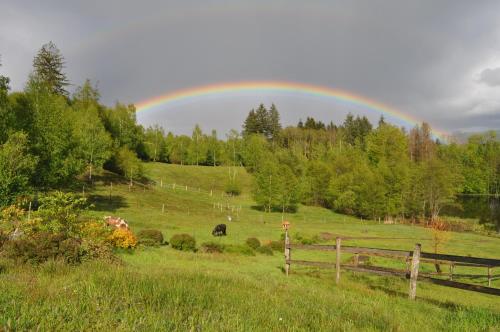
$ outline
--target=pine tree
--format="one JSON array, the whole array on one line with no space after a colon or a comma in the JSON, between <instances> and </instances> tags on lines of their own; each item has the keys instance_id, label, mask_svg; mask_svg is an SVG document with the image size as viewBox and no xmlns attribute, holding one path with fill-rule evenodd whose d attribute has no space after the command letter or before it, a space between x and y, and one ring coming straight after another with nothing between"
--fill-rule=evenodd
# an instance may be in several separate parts
<instances>
[{"instance_id":1,"label":"pine tree","mask_svg":"<svg viewBox=\"0 0 500 332\"><path fill-rule=\"evenodd\" d=\"M69 84L66 74L63 72L65 61L60 51L52 41L48 43L43 45L36 56L33 61L34 72L40 81L47 85L50 91L57 94L66 96L69 92L65 89Z\"/></svg>"}]
</instances>

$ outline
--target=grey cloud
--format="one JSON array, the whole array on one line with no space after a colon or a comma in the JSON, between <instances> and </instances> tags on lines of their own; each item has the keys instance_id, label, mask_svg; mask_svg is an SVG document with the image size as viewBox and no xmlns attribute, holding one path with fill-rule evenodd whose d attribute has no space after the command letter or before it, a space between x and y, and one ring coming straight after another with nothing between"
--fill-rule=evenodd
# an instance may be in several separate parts
<instances>
[{"instance_id":1,"label":"grey cloud","mask_svg":"<svg viewBox=\"0 0 500 332\"><path fill-rule=\"evenodd\" d=\"M480 80L481 82L490 86L500 86L500 67L496 68L492 68L494 69L488 68L483 70L480 74Z\"/></svg>"},{"instance_id":2,"label":"grey cloud","mask_svg":"<svg viewBox=\"0 0 500 332\"><path fill-rule=\"evenodd\" d=\"M377 100L439 127L450 130L466 127L468 123L486 126L498 123L478 114L470 114L470 107L476 102L448 103L444 101L457 99L467 93L467 82L474 83L478 78L467 74L474 68L486 68L482 63L500 51L500 3L496 1L417 1L255 1L86 1L82 2L52 1L40 2L20 0L1 5L7 11L0 11L0 52L3 57L3 71L11 76L15 89L22 88L34 54L41 44L52 38L66 56L70 79L77 84L88 78L98 82L104 102L111 104L115 101L136 102L174 90L211 83L250 80L288 80L340 88ZM347 106L313 99L301 100L257 93L251 98L238 98L228 101L198 100L193 104L178 105L139 116L144 123L158 122L175 131L188 132L196 121L222 131L240 127L241 119L251 106L275 100L287 124L312 114L324 121L341 120ZM34 33L25 44L7 37L18 31L16 22L23 22L21 28ZM368 112L375 119L380 115Z\"/></svg>"}]
</instances>

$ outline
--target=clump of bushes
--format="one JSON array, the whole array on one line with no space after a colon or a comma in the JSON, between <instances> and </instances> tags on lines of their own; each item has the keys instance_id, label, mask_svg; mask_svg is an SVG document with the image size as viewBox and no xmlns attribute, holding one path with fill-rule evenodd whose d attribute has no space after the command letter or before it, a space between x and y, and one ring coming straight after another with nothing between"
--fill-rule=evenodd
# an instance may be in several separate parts
<instances>
[{"instance_id":1,"label":"clump of bushes","mask_svg":"<svg viewBox=\"0 0 500 332\"><path fill-rule=\"evenodd\" d=\"M43 263L47 261L55 261L70 264L76 264L86 260L95 259L117 260L113 253L113 247L124 248L133 248L138 243L132 232L122 229L113 230L107 227L104 222L84 219L80 215L88 206L86 199L70 193L55 192L40 199L37 211L32 213L30 220L26 220L25 211L18 206L11 206L3 209L0 218L0 255L15 262L37 264Z\"/></svg>"},{"instance_id":2,"label":"clump of bushes","mask_svg":"<svg viewBox=\"0 0 500 332\"><path fill-rule=\"evenodd\" d=\"M128 249L131 248L135 248L137 244L137 239L133 233L129 230L127 229L117 228L109 235L108 240L111 245L118 248Z\"/></svg>"},{"instance_id":3,"label":"clump of bushes","mask_svg":"<svg viewBox=\"0 0 500 332\"><path fill-rule=\"evenodd\" d=\"M170 240L170 245L175 249L183 251L195 251L196 249L196 242L195 238L188 234L175 234Z\"/></svg>"},{"instance_id":4,"label":"clump of bushes","mask_svg":"<svg viewBox=\"0 0 500 332\"><path fill-rule=\"evenodd\" d=\"M307 237L299 233L295 233L295 234L292 238L293 240L302 244L307 245L315 244L321 241L318 236L319 235L316 235L312 237Z\"/></svg>"},{"instance_id":5,"label":"clump of bushes","mask_svg":"<svg viewBox=\"0 0 500 332\"><path fill-rule=\"evenodd\" d=\"M206 253L221 253L223 252L225 248L224 245L214 242L206 242L202 244L200 248L200 251Z\"/></svg>"},{"instance_id":6,"label":"clump of bushes","mask_svg":"<svg viewBox=\"0 0 500 332\"><path fill-rule=\"evenodd\" d=\"M140 244L147 246L158 246L163 244L164 242L164 238L162 232L158 230L154 229L148 229L144 230L141 230L137 235Z\"/></svg>"},{"instance_id":7,"label":"clump of bushes","mask_svg":"<svg viewBox=\"0 0 500 332\"><path fill-rule=\"evenodd\" d=\"M46 232L41 232L28 237L21 238L16 240L8 241L3 248L3 255L18 262L23 263L38 264L43 263L51 259L57 260L61 260L69 264L76 264L81 262L84 256L84 252L81 248L81 240L66 237L62 234L57 234Z\"/></svg>"},{"instance_id":8,"label":"clump of bushes","mask_svg":"<svg viewBox=\"0 0 500 332\"><path fill-rule=\"evenodd\" d=\"M282 241L270 241L268 245L273 251L280 251L284 252L284 240Z\"/></svg>"},{"instance_id":9,"label":"clump of bushes","mask_svg":"<svg viewBox=\"0 0 500 332\"><path fill-rule=\"evenodd\" d=\"M261 246L259 247L255 250L259 253L267 255L273 255L273 251L270 246Z\"/></svg>"},{"instance_id":10,"label":"clump of bushes","mask_svg":"<svg viewBox=\"0 0 500 332\"><path fill-rule=\"evenodd\" d=\"M257 238L253 237L246 239L246 244L251 248L255 250L260 247L261 247L261 243L260 242Z\"/></svg>"}]
</instances>

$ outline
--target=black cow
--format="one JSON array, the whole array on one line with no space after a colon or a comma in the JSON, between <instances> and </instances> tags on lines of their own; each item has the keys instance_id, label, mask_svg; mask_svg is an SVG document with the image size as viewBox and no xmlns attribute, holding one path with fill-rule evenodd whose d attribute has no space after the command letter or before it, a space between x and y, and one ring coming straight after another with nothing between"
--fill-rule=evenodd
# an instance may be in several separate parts
<instances>
[{"instance_id":1,"label":"black cow","mask_svg":"<svg viewBox=\"0 0 500 332\"><path fill-rule=\"evenodd\" d=\"M219 224L213 229L212 234L214 236L226 236L226 225L224 224Z\"/></svg>"}]
</instances>

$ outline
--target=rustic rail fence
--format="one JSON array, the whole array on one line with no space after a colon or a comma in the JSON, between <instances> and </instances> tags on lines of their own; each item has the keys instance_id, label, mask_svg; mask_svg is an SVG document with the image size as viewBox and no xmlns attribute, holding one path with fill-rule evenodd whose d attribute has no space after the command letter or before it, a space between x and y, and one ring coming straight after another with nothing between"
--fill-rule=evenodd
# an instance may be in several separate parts
<instances>
[{"instance_id":1,"label":"rustic rail fence","mask_svg":"<svg viewBox=\"0 0 500 332\"><path fill-rule=\"evenodd\" d=\"M500 260L496 259L440 254L421 252L421 244L416 244L413 251L347 246L342 244L343 240L358 239L370 239L391 240L396 238L336 237L336 245L318 245L292 244L287 230L285 232L285 272L288 277L290 273L292 264L336 269L336 283L340 283L341 269L357 272L364 272L385 275L397 276L410 279L409 294L409 299L416 299L417 280L421 280L444 286L500 296L500 289L491 287L492 280L500 279L500 274L492 275L493 269L500 266ZM336 255L335 263L300 260L292 260L292 249L327 251L335 251ZM401 270L379 266L364 265L359 262L360 255L367 256L373 256L404 260L406 264L406 270ZM442 273L422 272L419 267L421 262L426 263L449 265L449 273ZM487 268L487 275L469 274L458 274L453 272L456 266ZM481 278L487 278L489 286L454 281L453 277L474 279ZM341 264L341 253L348 253L353 255L353 264ZM448 277L448 280L438 278L434 276Z\"/></svg>"}]
</instances>

